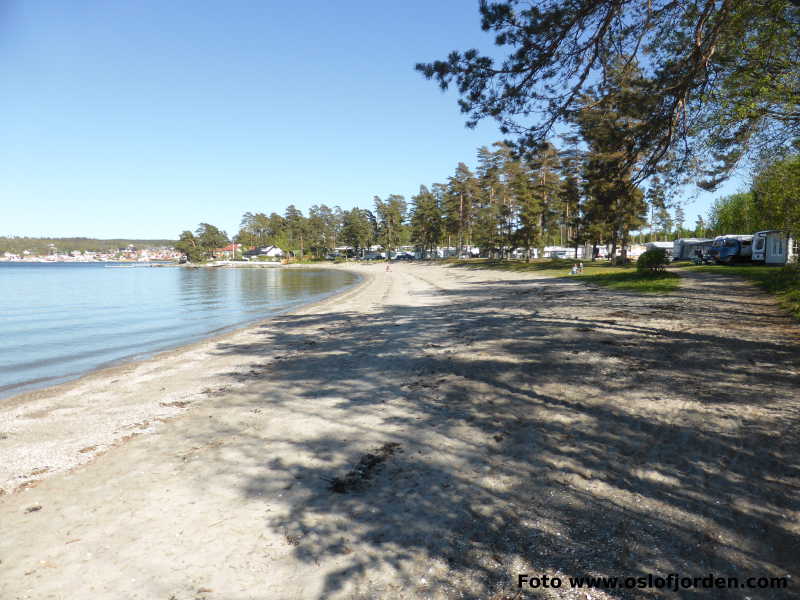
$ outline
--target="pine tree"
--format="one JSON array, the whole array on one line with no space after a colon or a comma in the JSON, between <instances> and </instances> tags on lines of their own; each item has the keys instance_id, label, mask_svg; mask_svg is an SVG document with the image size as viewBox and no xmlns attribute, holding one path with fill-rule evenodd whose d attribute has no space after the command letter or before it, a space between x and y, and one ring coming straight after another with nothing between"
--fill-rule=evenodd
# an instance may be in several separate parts
<instances>
[{"instance_id":1,"label":"pine tree","mask_svg":"<svg viewBox=\"0 0 800 600\"><path fill-rule=\"evenodd\" d=\"M273 212L269 216L264 225L265 245L273 245L278 247L285 251L290 251L289 234L287 223L285 218L277 213Z\"/></svg>"},{"instance_id":2,"label":"pine tree","mask_svg":"<svg viewBox=\"0 0 800 600\"><path fill-rule=\"evenodd\" d=\"M575 248L576 256L579 245L585 241L581 226L583 221L581 217L582 187L583 183L581 177L584 156L579 147L580 140L578 136L571 135L563 137L567 147L560 152L562 183L560 198L561 202L561 225L564 232L563 239Z\"/></svg>"},{"instance_id":3,"label":"pine tree","mask_svg":"<svg viewBox=\"0 0 800 600\"><path fill-rule=\"evenodd\" d=\"M674 220L675 232L674 237L677 238L685 237L685 231L684 227L685 219L685 213L683 208L680 204L676 204L674 210Z\"/></svg>"},{"instance_id":4,"label":"pine tree","mask_svg":"<svg viewBox=\"0 0 800 600\"><path fill-rule=\"evenodd\" d=\"M501 57L481 54L476 49L451 52L447 59L417 65L417 69L444 88L454 83L460 95L459 104L470 127L487 118L497 120L503 133L516 135L520 148L533 148L550 135L556 123L570 122L595 83L605 80L613 63L642 60L644 84L636 90L640 102L648 104L632 142L620 148L627 162L635 168L631 175L636 184L661 170L665 160L675 160L677 169L708 168L712 186L725 176L749 150L760 146L785 147L800 136L800 105L799 68L800 0L750 2L729 0L538 0L495 0L480 2L481 28L492 32Z\"/></svg>"},{"instance_id":5,"label":"pine tree","mask_svg":"<svg viewBox=\"0 0 800 600\"><path fill-rule=\"evenodd\" d=\"M444 206L445 221L447 232L457 237L458 241L459 255L463 254L465 243L470 243L474 203L477 190L474 175L464 163L459 163L453 176L449 178L446 198Z\"/></svg>"},{"instance_id":6,"label":"pine tree","mask_svg":"<svg viewBox=\"0 0 800 600\"><path fill-rule=\"evenodd\" d=\"M337 248L343 227L344 217L344 213L340 206L336 205L333 210L331 217L331 229L333 237L332 242L332 248Z\"/></svg>"},{"instance_id":7,"label":"pine tree","mask_svg":"<svg viewBox=\"0 0 800 600\"><path fill-rule=\"evenodd\" d=\"M370 211L356 207L348 211L344 211L343 216L341 238L344 243L352 247L356 253L363 249L368 248L373 244L376 234L375 229L376 229L374 217Z\"/></svg>"},{"instance_id":8,"label":"pine tree","mask_svg":"<svg viewBox=\"0 0 800 600\"><path fill-rule=\"evenodd\" d=\"M646 199L649 209L650 242L659 239L659 236L655 234L657 228L661 230L661 237L665 239L671 229L671 220L664 182L657 175L652 178L646 195Z\"/></svg>"},{"instance_id":9,"label":"pine tree","mask_svg":"<svg viewBox=\"0 0 800 600\"><path fill-rule=\"evenodd\" d=\"M505 244L504 235L504 219L503 202L507 192L503 178L503 153L499 150L493 152L484 146L478 149L478 165L476 173L475 197L473 209L474 213L472 236L472 242L485 251L494 253L501 252Z\"/></svg>"},{"instance_id":10,"label":"pine tree","mask_svg":"<svg viewBox=\"0 0 800 600\"><path fill-rule=\"evenodd\" d=\"M516 166L519 162L519 158L514 155L512 147L504 142L494 144L500 157L502 185L499 190L501 197L500 201L501 233L502 248L505 256L514 251L518 241L518 231L520 227L520 207L518 199L512 191L510 183L513 173L517 170Z\"/></svg>"},{"instance_id":11,"label":"pine tree","mask_svg":"<svg viewBox=\"0 0 800 600\"><path fill-rule=\"evenodd\" d=\"M307 222L301 211L292 204L286 208L284 217L285 221L285 226L289 248L292 253L299 253L301 260L304 255L307 236Z\"/></svg>"},{"instance_id":12,"label":"pine tree","mask_svg":"<svg viewBox=\"0 0 800 600\"><path fill-rule=\"evenodd\" d=\"M396 250L407 237L405 229L405 224L407 208L407 204L403 196L399 195L390 195L385 201L377 196L374 197L374 202L378 224L378 240L387 253Z\"/></svg>"},{"instance_id":13,"label":"pine tree","mask_svg":"<svg viewBox=\"0 0 800 600\"><path fill-rule=\"evenodd\" d=\"M641 91L646 85L634 61L615 63L609 70L607 80L593 90L592 94L583 98L582 107L573 117L588 148L585 172L587 193L591 198L591 216L596 235L601 232L610 237L612 258L619 245L623 262L627 260L627 250L631 230L638 228L645 222L646 209L643 193L634 182L635 156L643 115L649 108L648 104L641 102Z\"/></svg>"},{"instance_id":14,"label":"pine tree","mask_svg":"<svg viewBox=\"0 0 800 600\"><path fill-rule=\"evenodd\" d=\"M554 234L559 229L560 203L562 184L560 173L561 162L558 151L552 144L545 142L534 152L527 163L533 178L533 191L535 198L537 225L536 238L537 246L540 250L540 256L542 247L548 243L564 242Z\"/></svg>"},{"instance_id":15,"label":"pine tree","mask_svg":"<svg viewBox=\"0 0 800 600\"><path fill-rule=\"evenodd\" d=\"M527 163L520 160L507 160L504 166L509 195L518 211L518 226L513 233L514 246L523 246L526 250L526 256L530 260L532 248L538 246L541 239L541 231L543 207L542 198L537 192L536 187L535 176L529 169Z\"/></svg>"},{"instance_id":16,"label":"pine tree","mask_svg":"<svg viewBox=\"0 0 800 600\"><path fill-rule=\"evenodd\" d=\"M442 239L443 231L442 211L436 196L424 184L420 189L418 194L412 197L411 220L411 241L426 254L434 252Z\"/></svg>"},{"instance_id":17,"label":"pine tree","mask_svg":"<svg viewBox=\"0 0 800 600\"><path fill-rule=\"evenodd\" d=\"M700 238L704 238L706 235L706 225L702 215L698 215L695 226L694 236Z\"/></svg>"},{"instance_id":18,"label":"pine tree","mask_svg":"<svg viewBox=\"0 0 800 600\"><path fill-rule=\"evenodd\" d=\"M208 252L223 247L229 243L229 239L226 233L215 226L207 223L201 223L198 227L195 233L199 246Z\"/></svg>"},{"instance_id":19,"label":"pine tree","mask_svg":"<svg viewBox=\"0 0 800 600\"><path fill-rule=\"evenodd\" d=\"M323 206L313 205L309 210L306 227L308 237L307 242L312 254L319 258L327 251L329 234L327 230L327 225L324 215L324 211L330 212L329 208Z\"/></svg>"},{"instance_id":20,"label":"pine tree","mask_svg":"<svg viewBox=\"0 0 800 600\"><path fill-rule=\"evenodd\" d=\"M199 242L192 231L186 230L180 234L178 242L175 245L175 249L183 253L189 262L198 262L204 259L205 255L202 248L199 246Z\"/></svg>"}]
</instances>

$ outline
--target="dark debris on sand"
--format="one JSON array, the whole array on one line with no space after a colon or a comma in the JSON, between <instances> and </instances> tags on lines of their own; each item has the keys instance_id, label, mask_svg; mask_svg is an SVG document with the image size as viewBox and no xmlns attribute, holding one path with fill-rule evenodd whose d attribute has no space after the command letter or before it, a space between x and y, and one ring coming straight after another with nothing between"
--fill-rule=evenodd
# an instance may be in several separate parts
<instances>
[{"instance_id":1,"label":"dark debris on sand","mask_svg":"<svg viewBox=\"0 0 800 600\"><path fill-rule=\"evenodd\" d=\"M331 480L330 485L331 492L343 494L351 492L361 488L374 474L381 464L394 454L400 450L400 444L392 442L384 444L379 448L370 453L364 454L355 467L342 477L336 477Z\"/></svg>"}]
</instances>

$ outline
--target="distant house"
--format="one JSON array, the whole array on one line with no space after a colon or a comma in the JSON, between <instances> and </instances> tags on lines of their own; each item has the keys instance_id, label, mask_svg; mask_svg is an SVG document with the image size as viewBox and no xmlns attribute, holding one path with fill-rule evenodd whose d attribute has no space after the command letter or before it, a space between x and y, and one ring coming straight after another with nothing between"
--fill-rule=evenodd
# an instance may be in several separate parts
<instances>
[{"instance_id":1,"label":"distant house","mask_svg":"<svg viewBox=\"0 0 800 600\"><path fill-rule=\"evenodd\" d=\"M272 258L280 258L284 256L284 252L279 247L273 245L265 247L257 248L244 252L244 257L249 258L259 257L260 256Z\"/></svg>"},{"instance_id":2,"label":"distant house","mask_svg":"<svg viewBox=\"0 0 800 600\"><path fill-rule=\"evenodd\" d=\"M236 253L241 251L242 245L237 243L232 243L224 247L213 250L213 256L218 259L228 260L234 258Z\"/></svg>"}]
</instances>

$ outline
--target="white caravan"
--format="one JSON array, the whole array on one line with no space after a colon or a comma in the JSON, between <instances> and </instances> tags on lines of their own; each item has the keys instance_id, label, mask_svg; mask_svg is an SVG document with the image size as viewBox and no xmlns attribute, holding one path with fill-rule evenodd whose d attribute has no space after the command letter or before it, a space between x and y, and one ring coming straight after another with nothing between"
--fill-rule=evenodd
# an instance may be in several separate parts
<instances>
[{"instance_id":1,"label":"white caravan","mask_svg":"<svg viewBox=\"0 0 800 600\"><path fill-rule=\"evenodd\" d=\"M645 246L647 250L662 249L665 251L668 261L673 260L673 250L674 246L673 242L661 241L655 241L651 242L647 242Z\"/></svg>"},{"instance_id":2,"label":"white caravan","mask_svg":"<svg viewBox=\"0 0 800 600\"><path fill-rule=\"evenodd\" d=\"M752 260L755 262L763 262L769 265L783 265L793 259L793 241L786 231L778 230L759 231L753 235L753 241Z\"/></svg>"}]
</instances>

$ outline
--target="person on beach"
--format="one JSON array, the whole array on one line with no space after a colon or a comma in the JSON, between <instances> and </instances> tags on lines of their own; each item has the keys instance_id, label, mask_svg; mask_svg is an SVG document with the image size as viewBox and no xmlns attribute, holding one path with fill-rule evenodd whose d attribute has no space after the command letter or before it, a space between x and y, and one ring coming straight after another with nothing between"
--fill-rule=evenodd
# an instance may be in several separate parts
<instances>
[{"instance_id":1,"label":"person on beach","mask_svg":"<svg viewBox=\"0 0 800 600\"><path fill-rule=\"evenodd\" d=\"M386 272L390 272L391 271L390 266L391 259L387 255Z\"/></svg>"}]
</instances>

